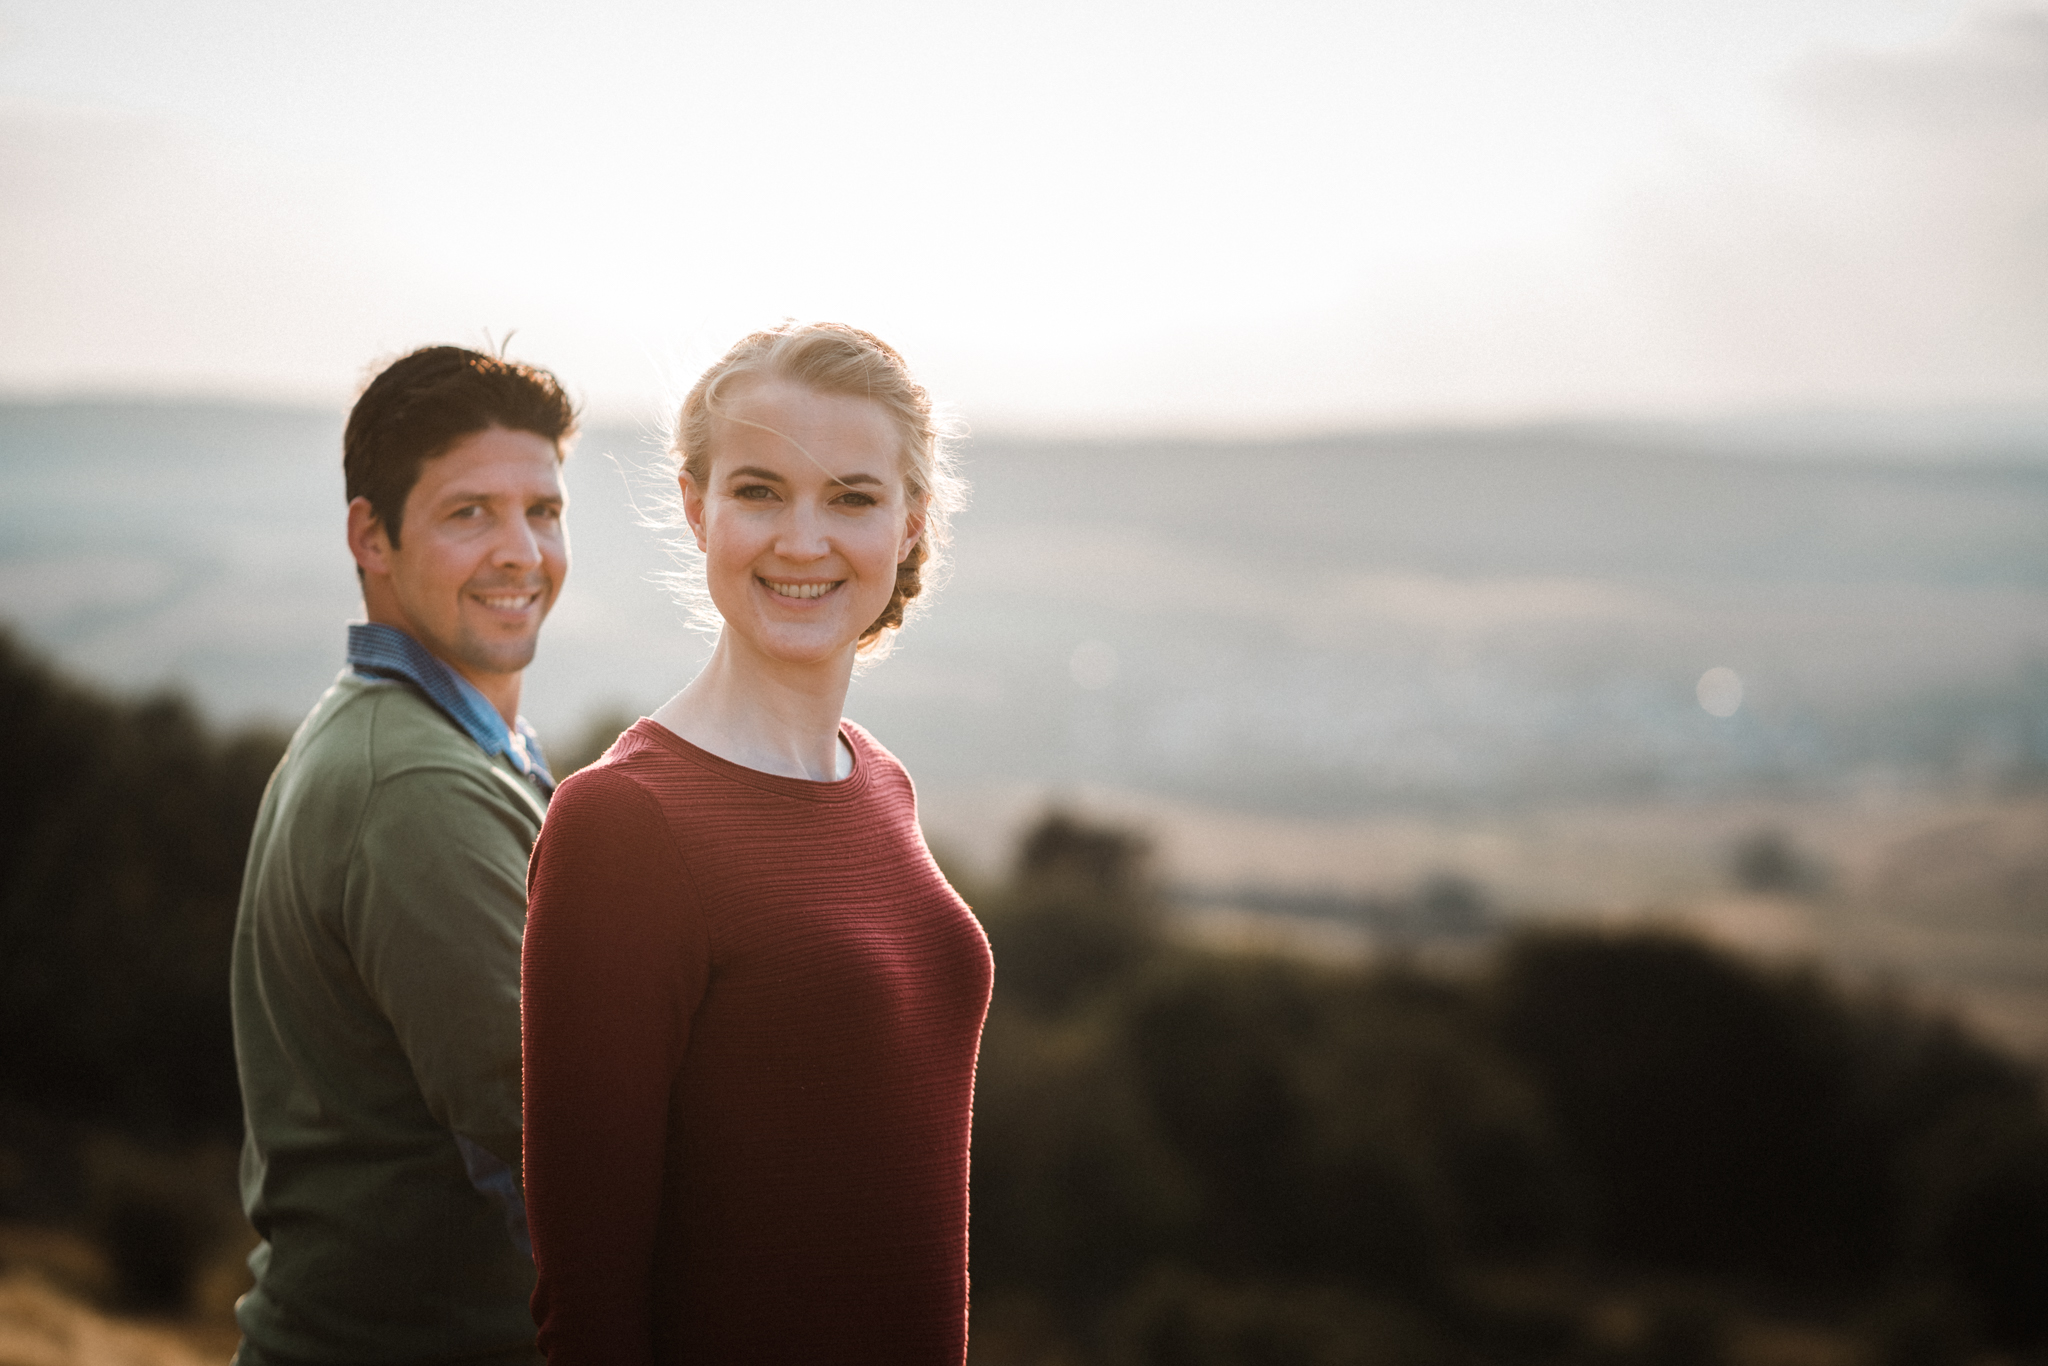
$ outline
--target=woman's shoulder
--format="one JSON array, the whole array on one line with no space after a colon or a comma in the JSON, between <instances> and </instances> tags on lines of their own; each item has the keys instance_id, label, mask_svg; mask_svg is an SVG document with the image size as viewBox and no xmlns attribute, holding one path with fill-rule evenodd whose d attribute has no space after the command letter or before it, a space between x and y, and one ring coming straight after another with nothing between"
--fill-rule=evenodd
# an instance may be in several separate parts
<instances>
[{"instance_id":1,"label":"woman's shoulder","mask_svg":"<svg viewBox=\"0 0 2048 1366\"><path fill-rule=\"evenodd\" d=\"M877 771L907 776L907 772L899 760L878 740L860 724L850 719L842 719L841 728L854 752L858 764L873 764Z\"/></svg>"},{"instance_id":2,"label":"woman's shoulder","mask_svg":"<svg viewBox=\"0 0 2048 1366\"><path fill-rule=\"evenodd\" d=\"M659 726L644 717L622 733L600 759L560 780L550 804L550 812L563 808L582 810L630 805L659 808L668 804L676 775L668 771L682 766L658 738Z\"/></svg>"},{"instance_id":3,"label":"woman's shoulder","mask_svg":"<svg viewBox=\"0 0 2048 1366\"><path fill-rule=\"evenodd\" d=\"M915 805L914 785L904 765L867 730L851 720L842 720L842 731L855 754L856 776L860 778L863 793L872 798L878 797L886 801L900 800L908 803L913 813Z\"/></svg>"},{"instance_id":4,"label":"woman's shoulder","mask_svg":"<svg viewBox=\"0 0 2048 1366\"><path fill-rule=\"evenodd\" d=\"M559 828L569 824L610 823L642 816L658 811L660 805L642 782L637 781L626 765L616 762L617 747L605 757L561 779L548 802L545 826Z\"/></svg>"}]
</instances>

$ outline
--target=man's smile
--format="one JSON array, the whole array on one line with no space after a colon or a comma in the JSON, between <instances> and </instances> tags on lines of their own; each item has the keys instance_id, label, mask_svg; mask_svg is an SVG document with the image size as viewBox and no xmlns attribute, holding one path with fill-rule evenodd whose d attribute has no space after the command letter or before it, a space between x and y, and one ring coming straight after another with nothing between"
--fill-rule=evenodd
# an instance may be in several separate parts
<instances>
[{"instance_id":1,"label":"man's smile","mask_svg":"<svg viewBox=\"0 0 2048 1366\"><path fill-rule=\"evenodd\" d=\"M480 593L472 594L475 600L488 608L504 611L522 611L534 605L543 595L543 590L538 589L513 593Z\"/></svg>"}]
</instances>

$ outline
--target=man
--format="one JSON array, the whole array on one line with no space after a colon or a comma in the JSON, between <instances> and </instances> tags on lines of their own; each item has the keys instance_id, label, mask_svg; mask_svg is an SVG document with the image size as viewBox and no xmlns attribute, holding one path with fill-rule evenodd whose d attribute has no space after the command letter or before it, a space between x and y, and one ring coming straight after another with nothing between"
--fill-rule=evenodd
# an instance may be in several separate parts
<instances>
[{"instance_id":1,"label":"man","mask_svg":"<svg viewBox=\"0 0 2048 1366\"><path fill-rule=\"evenodd\" d=\"M527 859L553 785L533 733L518 715L522 675L568 568L560 464L574 409L548 372L445 345L407 354L372 380L350 415L344 439L349 534L368 621L348 628L348 667L300 726L262 801L242 889L232 967L235 1038L246 1122L241 1184L245 1209L263 1241L250 1258L257 1284L239 1304L240 1366L328 1363L537 1363L528 1302L534 1278L520 1195L521 1114L518 987Z\"/></svg>"}]
</instances>

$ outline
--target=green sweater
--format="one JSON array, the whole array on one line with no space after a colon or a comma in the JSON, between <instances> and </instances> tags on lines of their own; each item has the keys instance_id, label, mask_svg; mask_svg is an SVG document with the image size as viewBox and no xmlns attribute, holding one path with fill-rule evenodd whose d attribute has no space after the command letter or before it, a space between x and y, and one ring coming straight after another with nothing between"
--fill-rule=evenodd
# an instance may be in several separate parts
<instances>
[{"instance_id":1,"label":"green sweater","mask_svg":"<svg viewBox=\"0 0 2048 1366\"><path fill-rule=\"evenodd\" d=\"M544 797L503 758L494 759L409 685L343 674L300 726L262 801L242 889L232 966L235 1041L246 1115L243 1204L263 1241L250 1258L257 1286L238 1306L245 1363L537 1361L528 1306L534 1267L509 1234L505 1213L472 1182L457 1134L518 1169L521 1126L519 976L527 859L544 813Z\"/></svg>"}]
</instances>

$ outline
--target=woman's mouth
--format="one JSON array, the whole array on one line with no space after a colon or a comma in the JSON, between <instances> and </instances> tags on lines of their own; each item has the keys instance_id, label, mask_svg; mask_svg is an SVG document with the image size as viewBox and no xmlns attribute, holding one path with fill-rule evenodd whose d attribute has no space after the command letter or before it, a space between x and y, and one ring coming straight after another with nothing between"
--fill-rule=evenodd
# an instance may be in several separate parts
<instances>
[{"instance_id":1,"label":"woman's mouth","mask_svg":"<svg viewBox=\"0 0 2048 1366\"><path fill-rule=\"evenodd\" d=\"M777 596L795 599L814 599L823 596L839 586L842 581L809 582L776 581L763 578L758 580Z\"/></svg>"}]
</instances>

